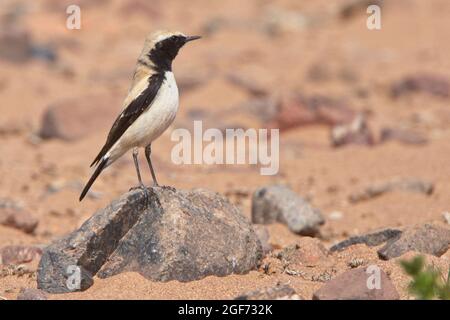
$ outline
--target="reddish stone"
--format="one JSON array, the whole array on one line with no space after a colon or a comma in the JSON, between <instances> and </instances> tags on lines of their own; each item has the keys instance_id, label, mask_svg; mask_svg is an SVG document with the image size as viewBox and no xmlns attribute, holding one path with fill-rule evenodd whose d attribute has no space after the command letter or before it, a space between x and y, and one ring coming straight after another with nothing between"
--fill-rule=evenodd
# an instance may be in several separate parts
<instances>
[{"instance_id":1,"label":"reddish stone","mask_svg":"<svg viewBox=\"0 0 450 320\"><path fill-rule=\"evenodd\" d=\"M333 126L339 124L348 123L354 118L355 114L347 105L340 101L324 96L317 96L307 97L300 95L292 95L290 96L284 96L280 101L278 113L274 117L268 124L268 128L278 128L281 130L285 130L303 125L320 124Z\"/></svg>"},{"instance_id":2,"label":"reddish stone","mask_svg":"<svg viewBox=\"0 0 450 320\"><path fill-rule=\"evenodd\" d=\"M88 96L78 99L73 99L60 102L55 104L47 109L43 116L40 132L40 136L45 139L58 138L69 141L80 139L98 130L108 130L112 125L116 116L119 114L122 102L119 98L115 99L110 96L100 96Z\"/></svg>"},{"instance_id":3,"label":"reddish stone","mask_svg":"<svg viewBox=\"0 0 450 320\"><path fill-rule=\"evenodd\" d=\"M313 294L313 300L398 300L399 296L395 287L384 271L380 269L375 265L373 269L365 268L359 268L350 270L341 274L329 281ZM379 287L375 278L379 275Z\"/></svg>"},{"instance_id":4,"label":"reddish stone","mask_svg":"<svg viewBox=\"0 0 450 320\"><path fill-rule=\"evenodd\" d=\"M0 224L11 227L19 229L27 233L31 233L35 230L37 226L39 221L29 213L13 203L13 202L7 200L0 202Z\"/></svg>"},{"instance_id":5,"label":"reddish stone","mask_svg":"<svg viewBox=\"0 0 450 320\"><path fill-rule=\"evenodd\" d=\"M27 263L39 258L41 257L42 251L40 248L30 246L10 245L12 246L7 246L0 249L0 264L6 265Z\"/></svg>"}]
</instances>

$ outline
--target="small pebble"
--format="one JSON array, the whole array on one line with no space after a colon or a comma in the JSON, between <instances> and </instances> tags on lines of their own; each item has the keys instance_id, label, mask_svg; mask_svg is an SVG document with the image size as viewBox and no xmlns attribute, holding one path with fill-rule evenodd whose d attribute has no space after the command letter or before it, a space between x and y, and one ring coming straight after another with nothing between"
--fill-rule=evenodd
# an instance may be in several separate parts
<instances>
[{"instance_id":1,"label":"small pebble","mask_svg":"<svg viewBox=\"0 0 450 320\"><path fill-rule=\"evenodd\" d=\"M354 258L348 262L348 266L352 268L356 268L363 265L364 264L364 260L360 258Z\"/></svg>"},{"instance_id":2,"label":"small pebble","mask_svg":"<svg viewBox=\"0 0 450 320\"><path fill-rule=\"evenodd\" d=\"M446 221L447 224L450 224L450 212L446 211L447 212L443 212L443 216L445 221Z\"/></svg>"},{"instance_id":3,"label":"small pebble","mask_svg":"<svg viewBox=\"0 0 450 320\"><path fill-rule=\"evenodd\" d=\"M329 219L331 220L338 221L336 220L341 220L343 216L343 213L339 211L332 211L329 215Z\"/></svg>"}]
</instances>

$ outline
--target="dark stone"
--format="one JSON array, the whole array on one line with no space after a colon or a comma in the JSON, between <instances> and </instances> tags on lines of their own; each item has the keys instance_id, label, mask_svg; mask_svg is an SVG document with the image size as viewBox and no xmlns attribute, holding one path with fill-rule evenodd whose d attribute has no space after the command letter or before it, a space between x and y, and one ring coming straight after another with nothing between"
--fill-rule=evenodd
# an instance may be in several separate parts
<instances>
[{"instance_id":1,"label":"dark stone","mask_svg":"<svg viewBox=\"0 0 450 320\"><path fill-rule=\"evenodd\" d=\"M379 269L378 268L380 279L379 287L371 281L370 277L376 277L375 271L368 268L359 268L350 270L339 275L325 284L317 291L313 294L313 300L398 300L399 296L397 290L383 270Z\"/></svg>"},{"instance_id":2,"label":"dark stone","mask_svg":"<svg viewBox=\"0 0 450 320\"><path fill-rule=\"evenodd\" d=\"M354 17L358 14L362 16L366 14L367 8L371 5L377 5L381 7L383 3L383 0L350 0L345 2L344 2L342 6L338 9L339 14L342 19L349 19Z\"/></svg>"},{"instance_id":3,"label":"dark stone","mask_svg":"<svg viewBox=\"0 0 450 320\"><path fill-rule=\"evenodd\" d=\"M32 45L33 45L30 32L19 25L17 21L12 21L9 23L3 23L0 32L0 58L10 62L19 63L23 63L31 59L32 55Z\"/></svg>"},{"instance_id":4,"label":"dark stone","mask_svg":"<svg viewBox=\"0 0 450 320\"><path fill-rule=\"evenodd\" d=\"M0 59L19 64L20 63L25 63L32 59L36 59L51 63L55 62L57 59L56 49L48 45L40 44L36 44L33 40L32 34L28 29L24 28L18 18L17 13L7 11L2 13L4 19L1 20L0 37Z\"/></svg>"},{"instance_id":5,"label":"dark stone","mask_svg":"<svg viewBox=\"0 0 450 320\"><path fill-rule=\"evenodd\" d=\"M204 190L182 191L167 187L150 188L148 198L140 188L131 191L95 214L82 225L80 229L66 237L55 242L45 249L38 270L38 287L48 292L55 293L73 291L67 288L66 283L68 278L67 269L70 265L79 266L82 277L80 291L90 287L94 275L104 278L126 271L137 271L147 278L157 281L167 281L171 280L188 281L200 279L209 275L225 276L234 273L244 273L256 268L262 256L261 244L251 226L237 208L219 194Z\"/></svg>"},{"instance_id":6,"label":"dark stone","mask_svg":"<svg viewBox=\"0 0 450 320\"><path fill-rule=\"evenodd\" d=\"M312 207L309 203L286 186L280 185L271 185L273 186L262 187L254 192L252 202L252 222L260 224L269 224L277 221L286 224L291 231L303 235L315 235L318 231L319 226L324 224L324 220L319 210Z\"/></svg>"},{"instance_id":7,"label":"dark stone","mask_svg":"<svg viewBox=\"0 0 450 320\"><path fill-rule=\"evenodd\" d=\"M58 56L56 51L55 48L49 45L36 45L31 48L31 54L33 58L45 61L50 63L54 63L58 60Z\"/></svg>"},{"instance_id":8,"label":"dark stone","mask_svg":"<svg viewBox=\"0 0 450 320\"><path fill-rule=\"evenodd\" d=\"M387 228L389 229L386 229L358 236L351 237L335 245L330 248L330 252L340 251L350 246L357 244L365 244L368 246L376 246L381 244L389 240L394 239L398 239L403 231L396 229Z\"/></svg>"},{"instance_id":9,"label":"dark stone","mask_svg":"<svg viewBox=\"0 0 450 320\"><path fill-rule=\"evenodd\" d=\"M391 90L391 95L395 98L402 96L409 93L415 93L422 92L427 93L431 95L444 98L448 98L450 95L450 84L449 80L445 77L440 75L432 74L415 74L417 75L408 76L393 84Z\"/></svg>"},{"instance_id":10,"label":"dark stone","mask_svg":"<svg viewBox=\"0 0 450 320\"><path fill-rule=\"evenodd\" d=\"M414 226L403 231L400 237L394 238L387 243L384 247L378 250L378 254L381 259L388 260L392 258L398 257L409 251L413 251L438 256L438 257L442 255L449 249L450 243L450 229L434 224L423 224L425 225Z\"/></svg>"}]
</instances>

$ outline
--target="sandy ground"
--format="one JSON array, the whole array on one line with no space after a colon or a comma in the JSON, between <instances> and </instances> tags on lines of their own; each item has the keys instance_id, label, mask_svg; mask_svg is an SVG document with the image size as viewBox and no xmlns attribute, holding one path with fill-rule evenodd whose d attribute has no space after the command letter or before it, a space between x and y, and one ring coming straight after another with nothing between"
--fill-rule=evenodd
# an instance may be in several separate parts
<instances>
[{"instance_id":1,"label":"sandy ground","mask_svg":"<svg viewBox=\"0 0 450 320\"><path fill-rule=\"evenodd\" d=\"M338 18L334 12L346 1L206 1L154 1L150 6L144 1L80 1L82 10L82 30L66 30L65 25L65 1L40 0L30 3L23 1L27 9L20 22L37 43L49 44L57 48L59 58L55 65L34 60L23 63L15 63L0 59L0 128L11 126L19 129L11 134L0 134L0 196L21 202L40 222L33 235L0 225L0 246L15 244L46 244L78 227L97 210L137 183L131 155L127 156L106 171L92 188L102 196L78 202L79 190L90 174L89 165L104 141L109 125L103 126L79 141L67 142L58 139L41 141L36 138L44 111L52 104L67 98L82 97L91 94L117 96L117 108L125 96L134 64L146 33L160 28L177 29L190 34L205 34L204 39L183 49L174 64L174 75L207 77L207 81L193 89L181 91L180 111L173 127L153 145L154 162L161 183L179 188L203 187L224 193L242 189L252 192L259 186L274 183L286 183L324 213L327 222L322 228L322 241L327 247L349 236L388 226L404 226L431 221L443 221L442 212L449 210L450 172L447 168L450 160L450 116L449 99L420 93L393 100L389 94L390 84L407 75L426 72L450 77L450 19L450 2L443 0L401 0L389 3L382 10L382 30L370 31L365 27L367 15L363 12L345 20ZM252 98L248 91L227 81L229 73L247 74L273 93L295 91L343 98L353 109L369 111L369 124L376 137L382 127L398 126L417 129L429 139L428 144L408 145L393 141L373 146L350 145L340 148L330 148L328 127L319 125L303 126L282 133L280 143L280 173L275 176L261 176L256 166L239 166L175 165L170 162L170 151L174 144L170 139L171 129L191 120L188 112L202 110L220 125L237 124L249 127L258 125L257 119L232 107ZM126 273L107 279L96 279L94 286L84 292L50 296L55 299L131 299L232 298L244 292L280 283L289 283L307 300L323 284L286 274L266 275L257 270L245 275L210 277L188 283L154 283L135 273ZM355 204L348 203L348 196L366 185L401 177L422 179L433 183L435 191L431 196L413 193L393 192L371 200ZM406 280L396 261L382 262L376 258L376 248L358 246L345 250L346 257L334 256L337 262L355 256L379 263L390 275L402 298L407 298ZM314 19L314 23L297 27L288 24L275 36L267 32L270 11L300 12ZM21 287L37 287L33 277L6 276L0 279L0 296L14 300ZM268 226L273 246L281 248L300 238L282 225ZM318 65L327 71L326 80L310 81L310 69ZM238 203L244 214L250 218L250 196ZM0 7L3 12L19 1L6 1ZM343 214L341 219L332 219L329 215L337 210ZM343 261L336 267L338 273L348 269ZM437 264L448 265L448 260L433 258ZM53 193L47 191L53 185L63 186ZM150 183L150 174L145 170L145 180ZM113 121L115 114L105 115Z\"/></svg>"}]
</instances>

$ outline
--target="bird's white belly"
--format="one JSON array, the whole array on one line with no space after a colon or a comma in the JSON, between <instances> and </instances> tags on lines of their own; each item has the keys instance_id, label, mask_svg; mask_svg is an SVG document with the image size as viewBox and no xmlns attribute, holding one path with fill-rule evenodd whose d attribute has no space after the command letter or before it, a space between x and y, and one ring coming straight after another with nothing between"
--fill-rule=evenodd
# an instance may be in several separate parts
<instances>
[{"instance_id":1,"label":"bird's white belly","mask_svg":"<svg viewBox=\"0 0 450 320\"><path fill-rule=\"evenodd\" d=\"M114 158L119 157L125 152L131 148L136 147L145 147L157 138L171 125L175 118L178 109L179 101L179 93L173 73L167 71L165 74L165 79L152 103L135 121L124 133L117 143L111 150L110 155Z\"/></svg>"}]
</instances>

